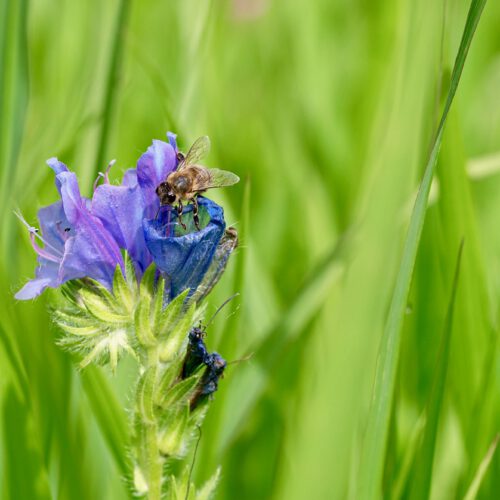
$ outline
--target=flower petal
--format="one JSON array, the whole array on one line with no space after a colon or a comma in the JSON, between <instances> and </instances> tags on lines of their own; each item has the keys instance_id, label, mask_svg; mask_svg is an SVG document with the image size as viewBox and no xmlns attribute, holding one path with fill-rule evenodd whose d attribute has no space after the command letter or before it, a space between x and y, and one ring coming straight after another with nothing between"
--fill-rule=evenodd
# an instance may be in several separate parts
<instances>
[{"instance_id":1,"label":"flower petal","mask_svg":"<svg viewBox=\"0 0 500 500\"><path fill-rule=\"evenodd\" d=\"M56 157L54 157L47 160L46 163L55 173L56 175L55 181L57 189L60 194L60 183L57 176L61 173L63 172L67 172L69 171L67 167L64 163L59 161Z\"/></svg>"},{"instance_id":2,"label":"flower petal","mask_svg":"<svg viewBox=\"0 0 500 500\"><path fill-rule=\"evenodd\" d=\"M176 153L178 149L177 146L176 138L177 136L176 134L169 131L168 133L167 131L167 136L169 144L173 147L173 148Z\"/></svg>"},{"instance_id":3,"label":"flower petal","mask_svg":"<svg viewBox=\"0 0 500 500\"><path fill-rule=\"evenodd\" d=\"M75 277L87 276L102 282L107 285L111 284L115 268L118 263L123 267L123 259L118 245L99 218L91 214L88 208L87 201L81 197L75 173L63 172L57 175L59 181L64 212L69 222L74 229L74 236L67 240L65 246L65 255L61 265L60 278L62 282ZM71 240L71 251L68 252L68 245Z\"/></svg>"},{"instance_id":4,"label":"flower petal","mask_svg":"<svg viewBox=\"0 0 500 500\"><path fill-rule=\"evenodd\" d=\"M143 221L146 243L158 268L167 276L170 295L172 299L188 287L194 291L202 280L212 260L218 244L224 232L225 226L222 208L210 200L199 196L200 219L207 218L208 222L201 230L178 235L180 225L176 223L177 216L175 212L168 210L163 211L158 219ZM183 221L192 227L192 205L187 205L183 214Z\"/></svg>"},{"instance_id":5,"label":"flower petal","mask_svg":"<svg viewBox=\"0 0 500 500\"><path fill-rule=\"evenodd\" d=\"M173 171L177 165L176 153L174 149L170 144L163 141L154 140L152 145L148 149L139 159L137 165L137 178L143 194L146 208L146 218L153 218L158 210L159 202L156 192L156 188L161 182L165 180L169 173Z\"/></svg>"},{"instance_id":6,"label":"flower petal","mask_svg":"<svg viewBox=\"0 0 500 500\"><path fill-rule=\"evenodd\" d=\"M36 297L42 293L47 287L51 286L52 282L53 281L49 278L32 279L27 283L14 295L17 300L27 300L32 299Z\"/></svg>"},{"instance_id":7,"label":"flower petal","mask_svg":"<svg viewBox=\"0 0 500 500\"><path fill-rule=\"evenodd\" d=\"M135 185L131 187L126 185L118 186L107 184L99 186L94 193L92 204L92 213L100 219L105 227L112 235L120 247L127 250L135 264L140 277L151 262L152 258L147 248L142 227L142 221L144 217L144 207L142 193L136 181ZM128 184L132 180L130 174L127 179Z\"/></svg>"},{"instance_id":8,"label":"flower petal","mask_svg":"<svg viewBox=\"0 0 500 500\"><path fill-rule=\"evenodd\" d=\"M62 253L64 248L64 243L70 236L74 234L74 230L66 217L63 207L62 201L58 201L50 205L39 209L37 216L40 223L41 233L45 242Z\"/></svg>"},{"instance_id":9,"label":"flower petal","mask_svg":"<svg viewBox=\"0 0 500 500\"><path fill-rule=\"evenodd\" d=\"M19 300L26 300L34 298L39 295L48 287L56 288L60 283L58 278L59 264L39 256L38 258L39 266L37 267L35 275L36 277L24 285L24 287L15 294L15 298Z\"/></svg>"}]
</instances>

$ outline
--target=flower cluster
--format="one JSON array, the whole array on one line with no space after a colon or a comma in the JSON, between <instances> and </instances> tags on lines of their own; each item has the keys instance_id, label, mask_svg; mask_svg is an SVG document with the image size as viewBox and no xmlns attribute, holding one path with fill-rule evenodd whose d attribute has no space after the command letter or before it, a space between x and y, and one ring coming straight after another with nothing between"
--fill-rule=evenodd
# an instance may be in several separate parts
<instances>
[{"instance_id":1,"label":"flower cluster","mask_svg":"<svg viewBox=\"0 0 500 500\"><path fill-rule=\"evenodd\" d=\"M127 169L119 186L109 183L108 170L98 176L91 199L81 195L76 175L54 157L47 162L54 172L60 200L38 211L41 232L17 215L28 228L32 244L38 256L36 276L15 295L20 300L35 298L48 288L61 288L63 301L53 308L53 319L65 334L58 343L77 356L82 369L90 363L108 364L114 372L121 356L127 352L136 359L139 367L131 433L131 454L134 459L132 475L136 494L159 500L167 490L173 498L206 498L216 485L217 475L199 491L190 485L189 466L181 470L180 476L166 475L170 461L183 459L203 419L209 402L227 365L220 355L207 349L200 320L203 314L202 300L219 280L238 241L236 230L226 226L222 208L207 198L198 196L196 219L193 205L184 206L182 224L176 211L169 206L161 206L156 190L177 168L184 157L177 149L175 134L168 133L168 142L156 140L138 160L136 169Z\"/></svg>"},{"instance_id":2,"label":"flower cluster","mask_svg":"<svg viewBox=\"0 0 500 500\"><path fill-rule=\"evenodd\" d=\"M70 280L91 277L111 290L114 272L117 266L124 270L123 250L127 252L133 262L138 282L152 262L167 281L168 297L172 299L185 289L190 288L193 293L197 290L216 255L216 267L223 266L236 243L232 227L224 239L226 230L223 209L207 198L199 198L201 228L198 232L192 223L185 230L177 221L177 213L168 207L161 207L155 189L178 165L179 158L175 135L168 132L168 142L156 140L138 160L136 168L125 171L121 185L114 185L109 182L108 173L100 174L103 184L95 183L92 200L81 195L76 175L55 157L46 162L54 172L56 184L61 200L39 210L38 215L41 231L31 226L19 216L29 230L33 247L38 255L38 265L35 278L27 283L16 295L17 299L24 300L36 297L48 287L55 288ZM200 297L207 294L212 285L205 285L204 292L198 291ZM188 205L184 210L188 217L193 207ZM227 245L228 236L233 244ZM219 242L223 246L217 253Z\"/></svg>"}]
</instances>

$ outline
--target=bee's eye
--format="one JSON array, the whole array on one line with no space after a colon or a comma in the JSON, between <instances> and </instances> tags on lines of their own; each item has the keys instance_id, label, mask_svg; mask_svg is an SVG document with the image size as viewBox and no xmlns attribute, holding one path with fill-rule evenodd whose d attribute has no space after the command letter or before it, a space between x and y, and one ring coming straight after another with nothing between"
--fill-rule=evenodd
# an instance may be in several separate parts
<instances>
[{"instance_id":1,"label":"bee's eye","mask_svg":"<svg viewBox=\"0 0 500 500\"><path fill-rule=\"evenodd\" d=\"M172 193L168 193L167 196L167 201L170 203L174 203L176 199L176 195Z\"/></svg>"}]
</instances>

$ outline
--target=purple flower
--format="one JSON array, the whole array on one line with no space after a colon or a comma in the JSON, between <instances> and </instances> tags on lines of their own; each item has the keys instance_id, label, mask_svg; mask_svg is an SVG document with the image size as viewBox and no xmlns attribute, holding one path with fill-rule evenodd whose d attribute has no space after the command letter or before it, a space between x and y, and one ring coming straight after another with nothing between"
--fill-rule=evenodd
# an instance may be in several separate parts
<instances>
[{"instance_id":1,"label":"purple flower","mask_svg":"<svg viewBox=\"0 0 500 500\"><path fill-rule=\"evenodd\" d=\"M137 180L142 193L145 210L144 217L148 219L153 219L158 212L159 206L159 200L156 191L157 186L166 179L169 174L176 169L178 163L177 158L177 152L175 138L174 134L168 133L169 143L153 139L153 143L143 155L139 159L137 165Z\"/></svg>"},{"instance_id":2,"label":"purple flower","mask_svg":"<svg viewBox=\"0 0 500 500\"><path fill-rule=\"evenodd\" d=\"M187 226L187 230L183 230L182 226L177 221L177 214L168 207L161 211L158 218L144 221L144 230L146 243L158 268L167 279L167 290L171 299L189 287L193 292L201 282L210 265L218 245L224 233L225 227L223 209L212 201L203 197L198 198L200 222L202 227L200 231L195 231L192 216L192 205L187 205L183 213L183 220Z\"/></svg>"},{"instance_id":3,"label":"purple flower","mask_svg":"<svg viewBox=\"0 0 500 500\"><path fill-rule=\"evenodd\" d=\"M28 226L33 247L37 253L39 266L36 271L36 277L25 285L16 295L17 299L24 300L36 297L48 287L54 288L71 279L89 277L99 281L111 288L114 271L117 265L123 266L123 261L119 246L98 217L91 213L89 200L81 197L75 173L68 172L67 166L53 157L47 162L56 174L56 185L62 200L39 210L38 217L42 231L41 235L21 218L24 224ZM43 248L37 244L37 239L44 244Z\"/></svg>"},{"instance_id":4,"label":"purple flower","mask_svg":"<svg viewBox=\"0 0 500 500\"><path fill-rule=\"evenodd\" d=\"M116 265L124 266L121 250L125 250L133 261L139 282L145 270L154 262L159 270L167 278L168 294L171 299L187 288L196 289L205 275L211 274L210 280L216 282L220 274L207 273L225 228L222 208L206 198L199 197L201 230L197 232L192 219L192 205L186 205L184 212L189 228L185 232L177 221L177 214L168 207L161 208L155 188L178 166L178 152L174 134L168 133L168 142L156 140L138 160L136 169L126 170L121 185L112 185L109 181L108 172L99 176L105 181L100 185L95 184L92 200L81 197L75 174L68 171L66 165L53 158L47 162L56 174L56 184L61 200L38 211L41 233L31 227L19 216L24 224L29 228L33 247L38 255L38 265L35 278L29 282L15 295L22 300L36 297L47 287L56 288L68 280L86 277L93 278L111 289Z\"/></svg>"}]
</instances>

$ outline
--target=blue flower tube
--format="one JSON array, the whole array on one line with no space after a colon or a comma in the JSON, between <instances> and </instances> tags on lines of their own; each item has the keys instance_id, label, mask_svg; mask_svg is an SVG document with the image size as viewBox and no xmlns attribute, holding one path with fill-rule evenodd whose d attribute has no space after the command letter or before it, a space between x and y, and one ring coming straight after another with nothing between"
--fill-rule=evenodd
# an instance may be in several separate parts
<instances>
[{"instance_id":1,"label":"blue flower tube","mask_svg":"<svg viewBox=\"0 0 500 500\"><path fill-rule=\"evenodd\" d=\"M144 220L143 225L146 244L158 268L166 278L167 286L166 291L171 300L186 289L190 287L192 294L201 282L211 263L219 243L225 231L225 225L223 209L211 200L203 197L198 198L201 231L197 231L193 223L192 210L192 205L187 205L183 212L183 220L186 224L186 231L178 222L178 217L176 212L168 207L163 207L156 219Z\"/></svg>"}]
</instances>

